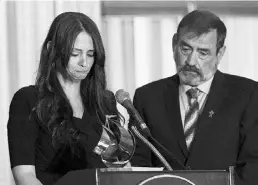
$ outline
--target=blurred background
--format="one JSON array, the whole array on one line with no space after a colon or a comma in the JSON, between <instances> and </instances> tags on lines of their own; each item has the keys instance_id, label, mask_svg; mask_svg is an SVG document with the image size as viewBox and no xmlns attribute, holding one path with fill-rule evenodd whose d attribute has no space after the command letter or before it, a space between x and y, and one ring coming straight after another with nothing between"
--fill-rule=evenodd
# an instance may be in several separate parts
<instances>
[{"instance_id":1,"label":"blurred background","mask_svg":"<svg viewBox=\"0 0 258 185\"><path fill-rule=\"evenodd\" d=\"M99 0L85 1L0 1L0 103L0 185L14 185L10 169L6 127L8 118L9 106L11 100L15 92L20 88L34 83L38 65L41 46L52 21L58 14L68 11L75 11L85 13L95 21L99 28L103 39L106 51L106 69L108 88L114 92L121 88L129 92L132 100L136 88L152 81L173 75L176 71L173 59L172 46L172 37L176 30L179 22L185 14L195 9L204 9L209 10L219 15L224 22L228 30L226 41L226 52L219 67L221 71L228 73L246 77L258 81L258 63L255 59L258 49L258 38L257 34L258 26L258 2L252 1L144 1L103 1ZM118 104L119 109L128 121L128 113Z\"/></svg>"}]
</instances>

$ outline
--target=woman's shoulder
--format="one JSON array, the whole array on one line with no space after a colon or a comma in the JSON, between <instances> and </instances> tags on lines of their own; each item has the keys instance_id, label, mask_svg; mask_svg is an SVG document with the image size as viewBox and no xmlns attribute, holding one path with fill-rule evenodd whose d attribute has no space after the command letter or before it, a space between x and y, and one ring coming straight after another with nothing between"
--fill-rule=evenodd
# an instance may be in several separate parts
<instances>
[{"instance_id":1,"label":"woman's shoulder","mask_svg":"<svg viewBox=\"0 0 258 185\"><path fill-rule=\"evenodd\" d=\"M28 85L30 86L26 86L21 88L16 92L14 96L24 96L22 97L26 96L30 97L31 96L35 96L36 94L36 89L35 85Z\"/></svg>"},{"instance_id":2,"label":"woman's shoulder","mask_svg":"<svg viewBox=\"0 0 258 185\"><path fill-rule=\"evenodd\" d=\"M24 105L29 104L30 106L34 106L37 100L37 98L36 87L34 85L30 85L30 86L23 87L18 90L14 95L11 103L11 107L13 105L19 105L23 104Z\"/></svg>"},{"instance_id":3,"label":"woman's shoulder","mask_svg":"<svg viewBox=\"0 0 258 185\"><path fill-rule=\"evenodd\" d=\"M13 99L35 99L37 97L36 88L34 85L29 85L31 86L26 86L19 89L14 95Z\"/></svg>"}]
</instances>

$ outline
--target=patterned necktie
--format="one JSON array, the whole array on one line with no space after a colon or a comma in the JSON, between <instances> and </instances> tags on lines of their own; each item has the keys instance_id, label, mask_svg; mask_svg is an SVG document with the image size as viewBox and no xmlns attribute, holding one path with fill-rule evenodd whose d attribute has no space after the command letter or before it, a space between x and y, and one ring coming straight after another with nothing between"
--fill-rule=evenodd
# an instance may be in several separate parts
<instances>
[{"instance_id":1,"label":"patterned necktie","mask_svg":"<svg viewBox=\"0 0 258 185\"><path fill-rule=\"evenodd\" d=\"M197 99L200 94L200 93L199 89L195 88L190 88L186 93L188 97L189 103L189 109L187 113L186 111L184 126L184 133L186 141L187 148L189 149L194 138L196 129L196 123L198 118L199 110L199 106L198 99Z\"/></svg>"}]
</instances>

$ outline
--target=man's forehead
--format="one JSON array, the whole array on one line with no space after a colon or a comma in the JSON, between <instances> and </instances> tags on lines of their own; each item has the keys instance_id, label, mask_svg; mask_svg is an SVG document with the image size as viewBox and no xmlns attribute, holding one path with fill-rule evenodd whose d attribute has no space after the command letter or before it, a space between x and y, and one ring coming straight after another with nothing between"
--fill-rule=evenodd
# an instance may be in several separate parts
<instances>
[{"instance_id":1,"label":"man's forehead","mask_svg":"<svg viewBox=\"0 0 258 185\"><path fill-rule=\"evenodd\" d=\"M183 41L192 40L197 40L204 43L215 43L216 45L217 41L217 31L214 29L211 30L207 32L203 33L201 33L201 34L194 31L189 30L185 30L184 32L184 30L180 31L179 39L180 41L185 40Z\"/></svg>"},{"instance_id":2,"label":"man's forehead","mask_svg":"<svg viewBox=\"0 0 258 185\"><path fill-rule=\"evenodd\" d=\"M182 36L186 36L186 34L188 38L192 38L201 36L202 35L213 34L217 36L217 30L215 29L207 29L201 28L197 29L185 27L181 28L179 31L179 35Z\"/></svg>"}]
</instances>

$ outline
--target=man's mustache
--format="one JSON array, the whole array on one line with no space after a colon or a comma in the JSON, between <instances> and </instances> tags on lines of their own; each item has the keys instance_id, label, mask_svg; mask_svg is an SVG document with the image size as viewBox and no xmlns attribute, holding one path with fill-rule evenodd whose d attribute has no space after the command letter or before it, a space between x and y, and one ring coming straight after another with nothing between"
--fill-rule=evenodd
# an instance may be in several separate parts
<instances>
[{"instance_id":1,"label":"man's mustache","mask_svg":"<svg viewBox=\"0 0 258 185\"><path fill-rule=\"evenodd\" d=\"M201 71L197 68L195 66L185 65L180 69L180 71L184 71L197 72L195 73L201 74Z\"/></svg>"}]
</instances>

